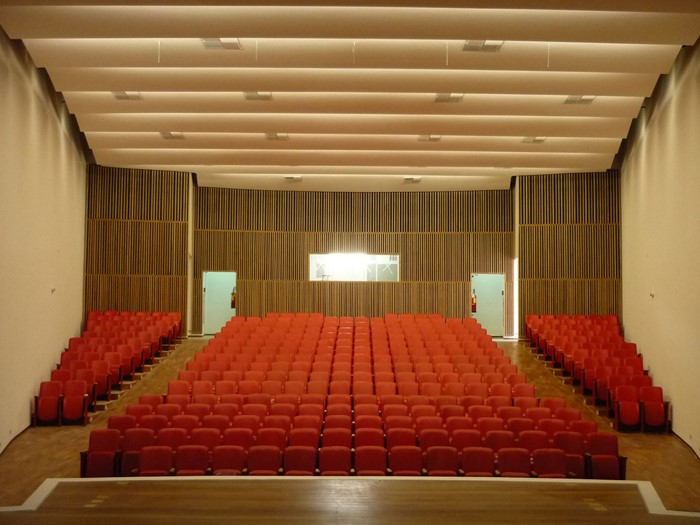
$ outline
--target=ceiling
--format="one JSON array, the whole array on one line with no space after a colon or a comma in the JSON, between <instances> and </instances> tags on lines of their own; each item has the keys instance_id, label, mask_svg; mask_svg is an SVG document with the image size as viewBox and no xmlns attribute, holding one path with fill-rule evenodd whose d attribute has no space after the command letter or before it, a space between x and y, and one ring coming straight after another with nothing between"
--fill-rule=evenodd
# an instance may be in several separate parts
<instances>
[{"instance_id":1,"label":"ceiling","mask_svg":"<svg viewBox=\"0 0 700 525\"><path fill-rule=\"evenodd\" d=\"M200 185L267 189L362 191L410 191L508 188L513 175L599 171L609 169L646 97L651 95L660 75L668 73L682 45L694 45L700 34L700 3L696 0L441 0L342 0L338 2L273 0L246 1L126 0L119 2L79 0L9 0L0 6L0 25L12 39L22 39L37 67L46 69L56 89L62 93L99 165L195 171Z\"/></svg>"}]
</instances>

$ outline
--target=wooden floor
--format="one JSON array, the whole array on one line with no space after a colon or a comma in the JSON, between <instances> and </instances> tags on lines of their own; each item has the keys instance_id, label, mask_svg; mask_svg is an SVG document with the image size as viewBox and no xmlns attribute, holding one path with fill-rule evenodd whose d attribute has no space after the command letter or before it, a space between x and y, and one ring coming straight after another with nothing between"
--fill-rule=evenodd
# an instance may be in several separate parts
<instances>
[{"instance_id":1,"label":"wooden floor","mask_svg":"<svg viewBox=\"0 0 700 525\"><path fill-rule=\"evenodd\" d=\"M251 513L244 521L327 522L332 521L418 523L436 519L425 514L438 512L443 523L464 522L467 516L479 523L550 522L601 523L700 523L700 518L649 515L635 484L548 482L546 490L539 480L527 483L473 481L467 479L449 480L348 479L270 480L265 483L249 478L230 480L168 480L162 483L139 480L86 481L58 483L41 506L34 512L0 512L0 523L38 523L51 515L51 523L72 523L99 514L101 522L112 523L110 516L123 522L127 513L129 522L190 522L197 511L206 508L206 519L219 523L234 520L233 509L244 509ZM181 344L105 411L97 414L88 426L29 428L14 440L0 456L0 506L20 506L49 478L77 478L79 474L79 452L87 448L89 431L105 426L109 415L122 412L126 404L135 402L143 393L164 393L168 382L205 343L204 339L192 338ZM619 434L621 453L628 456L627 479L649 481L666 509L700 512L700 460L676 435ZM569 405L581 408L585 417L596 421L601 430L611 430L609 419L600 416L575 390L532 354L525 343L501 341L498 343L535 385L539 396L565 396ZM434 507L446 500L439 495L449 495L447 508Z\"/></svg>"},{"instance_id":2,"label":"wooden floor","mask_svg":"<svg viewBox=\"0 0 700 525\"><path fill-rule=\"evenodd\" d=\"M91 523L112 524L149 524L236 523L363 524L388 524L422 525L439 522L443 524L484 523L502 524L525 523L555 523L635 525L700 523L700 517L650 514L637 486L631 482L584 482L575 483L534 480L523 481L499 479L477 480L473 478L441 479L413 478L235 478L166 478L159 481L134 478L104 481L60 482L36 510L27 512L0 513L0 524L27 525Z\"/></svg>"}]
</instances>

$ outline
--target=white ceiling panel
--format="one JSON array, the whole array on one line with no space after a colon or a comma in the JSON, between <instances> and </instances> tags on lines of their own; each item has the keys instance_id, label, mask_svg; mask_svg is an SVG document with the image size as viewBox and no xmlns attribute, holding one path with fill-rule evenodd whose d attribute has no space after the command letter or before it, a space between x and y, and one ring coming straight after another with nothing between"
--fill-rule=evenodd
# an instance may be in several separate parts
<instances>
[{"instance_id":1,"label":"white ceiling panel","mask_svg":"<svg viewBox=\"0 0 700 525\"><path fill-rule=\"evenodd\" d=\"M682 45L693 45L700 34L700 2L693 0L568 0L376 0L305 1L133 0L115 2L91 0L8 0L0 5L0 25L11 38L22 39L37 67L45 68L55 88L63 95L99 164L195 171L200 184L271 189L408 191L507 188L513 175L594 171L609 169L645 98L651 95L660 75L668 73ZM302 181L285 179L285 175L302 176ZM420 176L420 183L403 180Z\"/></svg>"}]
</instances>

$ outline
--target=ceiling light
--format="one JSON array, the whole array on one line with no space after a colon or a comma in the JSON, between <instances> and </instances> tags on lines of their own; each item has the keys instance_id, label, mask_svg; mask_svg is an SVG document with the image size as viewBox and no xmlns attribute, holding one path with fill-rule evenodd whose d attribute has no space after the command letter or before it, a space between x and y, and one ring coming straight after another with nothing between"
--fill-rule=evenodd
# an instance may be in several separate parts
<instances>
[{"instance_id":1,"label":"ceiling light","mask_svg":"<svg viewBox=\"0 0 700 525\"><path fill-rule=\"evenodd\" d=\"M438 142L443 138L439 135L421 135L417 138L419 142Z\"/></svg>"},{"instance_id":2,"label":"ceiling light","mask_svg":"<svg viewBox=\"0 0 700 525\"><path fill-rule=\"evenodd\" d=\"M572 95L567 97L564 103L567 104L591 104L596 97L588 95Z\"/></svg>"},{"instance_id":3,"label":"ceiling light","mask_svg":"<svg viewBox=\"0 0 700 525\"><path fill-rule=\"evenodd\" d=\"M435 97L435 102L444 103L444 102L455 103L460 102L463 98L464 94L454 93L437 93Z\"/></svg>"},{"instance_id":4,"label":"ceiling light","mask_svg":"<svg viewBox=\"0 0 700 525\"><path fill-rule=\"evenodd\" d=\"M271 92L248 91L249 92L244 92L244 96L246 100L254 100L267 101L272 100L272 96Z\"/></svg>"},{"instance_id":5,"label":"ceiling light","mask_svg":"<svg viewBox=\"0 0 700 525\"><path fill-rule=\"evenodd\" d=\"M276 141L285 141L289 140L289 138L288 134L282 133L283 134L277 133L266 133L265 135L267 140Z\"/></svg>"},{"instance_id":6,"label":"ceiling light","mask_svg":"<svg viewBox=\"0 0 700 525\"><path fill-rule=\"evenodd\" d=\"M165 132L160 132L160 135L166 140L180 140L184 139L184 134L181 132L173 132L167 131Z\"/></svg>"},{"instance_id":7,"label":"ceiling light","mask_svg":"<svg viewBox=\"0 0 700 525\"><path fill-rule=\"evenodd\" d=\"M505 41L499 40L466 40L463 47L463 51L478 52L498 52Z\"/></svg>"},{"instance_id":8,"label":"ceiling light","mask_svg":"<svg viewBox=\"0 0 700 525\"><path fill-rule=\"evenodd\" d=\"M532 136L528 137L524 137L522 140L523 143L533 144L537 144L542 143L548 138L546 137L537 137Z\"/></svg>"},{"instance_id":9,"label":"ceiling light","mask_svg":"<svg viewBox=\"0 0 700 525\"><path fill-rule=\"evenodd\" d=\"M202 43L205 49L212 50L241 50L242 46L238 38L203 38Z\"/></svg>"},{"instance_id":10,"label":"ceiling light","mask_svg":"<svg viewBox=\"0 0 700 525\"><path fill-rule=\"evenodd\" d=\"M285 181L290 182L301 182L302 180L302 176L300 175L288 175L284 176Z\"/></svg>"},{"instance_id":11,"label":"ceiling light","mask_svg":"<svg viewBox=\"0 0 700 525\"><path fill-rule=\"evenodd\" d=\"M115 91L111 94L118 100L142 100L143 98L140 92L136 91Z\"/></svg>"},{"instance_id":12,"label":"ceiling light","mask_svg":"<svg viewBox=\"0 0 700 525\"><path fill-rule=\"evenodd\" d=\"M422 176L405 176L404 178L404 182L407 183L420 183L422 180Z\"/></svg>"}]
</instances>

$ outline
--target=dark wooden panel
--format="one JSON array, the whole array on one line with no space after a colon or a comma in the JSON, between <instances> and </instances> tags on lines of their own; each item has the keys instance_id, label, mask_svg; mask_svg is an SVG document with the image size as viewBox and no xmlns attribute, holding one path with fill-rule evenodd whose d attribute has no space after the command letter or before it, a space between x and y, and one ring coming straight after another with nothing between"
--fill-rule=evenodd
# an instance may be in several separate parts
<instances>
[{"instance_id":1,"label":"dark wooden panel","mask_svg":"<svg viewBox=\"0 0 700 525\"><path fill-rule=\"evenodd\" d=\"M184 322L187 318L187 229L189 198L189 173L115 168L92 166L88 169L87 198L85 285L85 311L96 309L163 311L180 311Z\"/></svg>"},{"instance_id":2,"label":"dark wooden panel","mask_svg":"<svg viewBox=\"0 0 700 525\"><path fill-rule=\"evenodd\" d=\"M520 217L519 236L519 304L520 324L522 332L524 315L531 313L576 314L621 314L620 271L620 183L619 172L612 170L602 173L531 176L519 178Z\"/></svg>"}]
</instances>

